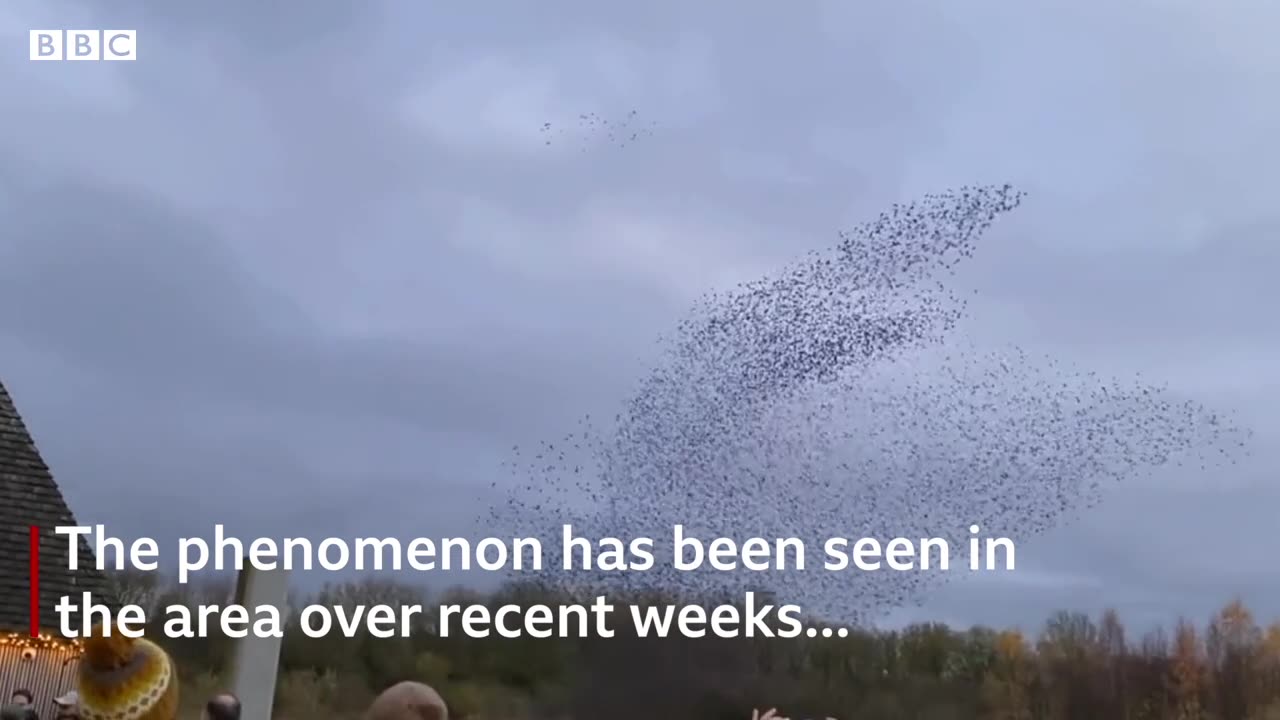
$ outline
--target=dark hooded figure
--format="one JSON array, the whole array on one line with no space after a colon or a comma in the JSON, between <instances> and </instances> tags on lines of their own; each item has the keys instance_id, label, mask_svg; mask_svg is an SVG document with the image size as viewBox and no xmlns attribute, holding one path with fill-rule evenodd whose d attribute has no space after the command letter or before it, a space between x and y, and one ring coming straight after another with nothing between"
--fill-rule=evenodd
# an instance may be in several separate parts
<instances>
[{"instance_id":1,"label":"dark hooded figure","mask_svg":"<svg viewBox=\"0 0 1280 720\"><path fill-rule=\"evenodd\" d=\"M448 720L447 704L432 687L419 682L405 681L392 686L379 695L373 702L363 716L361 720Z\"/></svg>"},{"instance_id":2,"label":"dark hooded figure","mask_svg":"<svg viewBox=\"0 0 1280 720\"><path fill-rule=\"evenodd\" d=\"M33 694L27 689L17 689L11 695L10 702L0 709L0 720L37 720L37 714L33 706Z\"/></svg>"}]
</instances>

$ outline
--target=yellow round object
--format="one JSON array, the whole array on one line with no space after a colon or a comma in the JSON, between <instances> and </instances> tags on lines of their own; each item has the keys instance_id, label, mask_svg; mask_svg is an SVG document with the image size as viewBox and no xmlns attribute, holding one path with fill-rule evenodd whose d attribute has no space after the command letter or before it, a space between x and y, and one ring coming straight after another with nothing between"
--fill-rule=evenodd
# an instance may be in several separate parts
<instances>
[{"instance_id":1,"label":"yellow round object","mask_svg":"<svg viewBox=\"0 0 1280 720\"><path fill-rule=\"evenodd\" d=\"M85 720L175 720L178 707L178 683L176 670L170 657L161 647L147 640L117 636L86 638L84 655L80 659L78 688L81 717Z\"/></svg>"}]
</instances>

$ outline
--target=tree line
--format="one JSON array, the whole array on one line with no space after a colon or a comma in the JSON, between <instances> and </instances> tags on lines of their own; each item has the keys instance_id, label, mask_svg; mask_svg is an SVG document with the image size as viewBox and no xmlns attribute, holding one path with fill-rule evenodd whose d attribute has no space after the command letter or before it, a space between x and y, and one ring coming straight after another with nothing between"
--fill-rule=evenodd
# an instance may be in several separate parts
<instances>
[{"instance_id":1,"label":"tree line","mask_svg":"<svg viewBox=\"0 0 1280 720\"><path fill-rule=\"evenodd\" d=\"M298 629L294 612L284 634L275 715L289 719L357 716L379 690L403 679L423 680L439 689L456 717L473 719L568 718L743 720L756 708L779 707L790 717L829 717L864 720L1280 720L1280 622L1263 627L1240 601L1232 601L1202 626L1187 620L1131 638L1115 611L1096 617L1069 611L1054 612L1034 636L1012 629L977 627L961 630L926 622L898 630L855 630L844 638L640 638L629 632L628 623L615 623L615 637L557 638L439 637L429 615L409 637L377 638L366 633L309 638ZM112 577L122 602L142 605L153 625L149 634L168 649L180 667L186 700L195 702L217 689L234 641L215 632L204 638L166 638L161 631L165 606L227 603L231 590L229 579L212 579L180 586L153 573L125 572ZM431 598L423 588L391 579L371 577L290 596L292 607L419 604L552 605L572 600L533 583L510 584L490 593L453 588ZM654 595L609 599L622 613L627 605L663 604L677 599Z\"/></svg>"}]
</instances>

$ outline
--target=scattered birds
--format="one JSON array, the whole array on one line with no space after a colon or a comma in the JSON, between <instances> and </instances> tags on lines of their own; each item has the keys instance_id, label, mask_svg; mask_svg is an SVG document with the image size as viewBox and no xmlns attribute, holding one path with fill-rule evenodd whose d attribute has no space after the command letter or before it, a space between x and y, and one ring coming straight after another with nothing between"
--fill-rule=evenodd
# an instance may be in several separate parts
<instances>
[{"instance_id":1,"label":"scattered birds","mask_svg":"<svg viewBox=\"0 0 1280 720\"><path fill-rule=\"evenodd\" d=\"M1246 452L1248 434L1209 409L1137 380L1116 380L1014 348L975 348L956 328L968 308L946 280L998 218L1018 208L1023 194L1005 185L961 188L895 207L853 231L842 233L835 247L806 255L777 273L698 302L676 328L658 361L610 423L584 418L571 435L535 448L517 448L508 464L515 475L509 499L492 510L490 521L518 536L541 536L547 556L542 579L570 592L604 586L624 590L665 589L705 595L765 590L833 621L860 623L919 600L950 572L823 570L825 538L944 538L949 542L951 569L966 568L970 524L980 525L982 537L1005 536L1019 543L1098 503L1104 488L1165 466L1219 467ZM807 545L805 570L762 572L672 569L670 541L674 524L700 540L800 537ZM659 561L648 572L561 571L560 538L564 522L586 539L653 537Z\"/></svg>"},{"instance_id":2,"label":"scattered birds","mask_svg":"<svg viewBox=\"0 0 1280 720\"><path fill-rule=\"evenodd\" d=\"M656 124L652 121L646 122L642 120L636 110L631 110L620 118L610 119L593 112L579 114L573 122L564 124L544 122L539 129L546 145L574 143L582 153L590 148L605 143L620 148L624 148L653 135Z\"/></svg>"}]
</instances>

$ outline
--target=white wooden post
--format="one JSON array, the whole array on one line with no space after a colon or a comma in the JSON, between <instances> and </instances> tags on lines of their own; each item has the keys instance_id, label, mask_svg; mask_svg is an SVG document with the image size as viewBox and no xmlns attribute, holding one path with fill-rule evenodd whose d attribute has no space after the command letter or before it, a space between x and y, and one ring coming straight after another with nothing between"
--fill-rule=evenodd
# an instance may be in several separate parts
<instances>
[{"instance_id":1,"label":"white wooden post","mask_svg":"<svg viewBox=\"0 0 1280 720\"><path fill-rule=\"evenodd\" d=\"M234 641L231 662L231 691L241 700L242 720L271 720L281 645L281 639L272 637L263 638L250 634ZM282 620L287 611L288 571L283 570L265 571L253 568L246 558L243 568L238 574L236 587L235 602L247 609L252 617L254 606L273 605L281 610Z\"/></svg>"}]
</instances>

